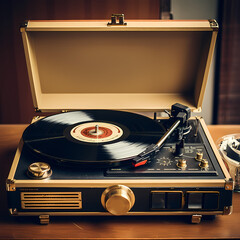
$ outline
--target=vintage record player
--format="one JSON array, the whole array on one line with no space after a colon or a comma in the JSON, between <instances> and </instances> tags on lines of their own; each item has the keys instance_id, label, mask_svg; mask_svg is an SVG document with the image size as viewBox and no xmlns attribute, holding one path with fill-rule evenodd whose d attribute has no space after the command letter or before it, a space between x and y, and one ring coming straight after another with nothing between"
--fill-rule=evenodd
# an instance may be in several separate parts
<instances>
[{"instance_id":1,"label":"vintage record player","mask_svg":"<svg viewBox=\"0 0 240 240\"><path fill-rule=\"evenodd\" d=\"M191 112L200 112L216 39L218 28L216 21L129 21L125 22L122 15L113 15L111 21L28 21L21 29L33 101L37 112L56 112L46 117L36 116L24 132L15 156L7 181L7 189L9 208L11 215L28 216L38 216L42 224L48 224L49 216L108 215L191 215L193 223L199 223L203 215L231 214L232 202L233 182L212 140L202 117L191 117Z\"/></svg>"}]
</instances>

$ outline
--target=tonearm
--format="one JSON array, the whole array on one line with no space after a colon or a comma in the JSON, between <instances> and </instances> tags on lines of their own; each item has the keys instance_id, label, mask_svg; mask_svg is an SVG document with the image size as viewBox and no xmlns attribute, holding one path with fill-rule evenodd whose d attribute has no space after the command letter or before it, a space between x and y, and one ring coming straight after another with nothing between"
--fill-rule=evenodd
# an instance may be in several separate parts
<instances>
[{"instance_id":1,"label":"tonearm","mask_svg":"<svg viewBox=\"0 0 240 240\"><path fill-rule=\"evenodd\" d=\"M188 119L190 118L191 114L190 108L181 104L177 103L171 106L171 115L169 119L169 121L174 122L171 126L159 140L156 144L152 144L134 158L132 163L134 167L138 167L139 166L144 165L158 152L165 142L168 137L172 134L174 130L177 130L179 145L183 145L183 136L189 132L190 131L190 127L188 125Z\"/></svg>"}]
</instances>

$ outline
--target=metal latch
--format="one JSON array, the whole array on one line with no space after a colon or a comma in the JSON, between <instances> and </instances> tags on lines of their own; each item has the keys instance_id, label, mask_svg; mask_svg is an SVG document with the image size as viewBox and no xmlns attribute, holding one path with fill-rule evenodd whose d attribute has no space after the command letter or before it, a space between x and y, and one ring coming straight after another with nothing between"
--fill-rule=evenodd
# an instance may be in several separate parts
<instances>
[{"instance_id":1,"label":"metal latch","mask_svg":"<svg viewBox=\"0 0 240 240\"><path fill-rule=\"evenodd\" d=\"M125 23L124 20L124 14L112 14L111 18L111 22L108 22L107 26L108 24L108 26L113 25L119 26L123 25L127 25L126 21Z\"/></svg>"},{"instance_id":2,"label":"metal latch","mask_svg":"<svg viewBox=\"0 0 240 240\"><path fill-rule=\"evenodd\" d=\"M16 191L15 180L16 179L7 179L6 182L6 190L9 191Z\"/></svg>"}]
</instances>

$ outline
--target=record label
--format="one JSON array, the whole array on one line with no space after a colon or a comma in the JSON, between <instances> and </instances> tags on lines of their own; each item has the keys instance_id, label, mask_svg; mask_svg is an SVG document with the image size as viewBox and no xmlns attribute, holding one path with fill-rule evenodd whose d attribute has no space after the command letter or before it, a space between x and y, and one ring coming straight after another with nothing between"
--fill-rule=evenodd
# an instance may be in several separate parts
<instances>
[{"instance_id":1,"label":"record label","mask_svg":"<svg viewBox=\"0 0 240 240\"><path fill-rule=\"evenodd\" d=\"M120 127L113 124L101 122L90 122L88 123L84 123L76 126L72 129L70 133L73 138L84 142L97 143L102 143L116 140L122 136L123 135L123 131Z\"/></svg>"}]
</instances>

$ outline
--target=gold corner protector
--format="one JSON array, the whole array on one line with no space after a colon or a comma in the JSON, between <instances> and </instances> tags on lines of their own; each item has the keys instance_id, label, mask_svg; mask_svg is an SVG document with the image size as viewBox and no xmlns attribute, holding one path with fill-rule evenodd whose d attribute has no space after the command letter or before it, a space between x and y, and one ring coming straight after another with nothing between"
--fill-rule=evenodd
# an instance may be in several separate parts
<instances>
[{"instance_id":1,"label":"gold corner protector","mask_svg":"<svg viewBox=\"0 0 240 240\"><path fill-rule=\"evenodd\" d=\"M228 215L232 214L233 208L233 206L225 206L223 211L223 215Z\"/></svg>"},{"instance_id":2,"label":"gold corner protector","mask_svg":"<svg viewBox=\"0 0 240 240\"><path fill-rule=\"evenodd\" d=\"M28 21L23 22L20 26L20 32L26 32L26 28L28 24Z\"/></svg>"},{"instance_id":3,"label":"gold corner protector","mask_svg":"<svg viewBox=\"0 0 240 240\"><path fill-rule=\"evenodd\" d=\"M213 30L214 31L218 31L219 27L219 26L216 20L214 19L210 19L208 20L210 24L210 26Z\"/></svg>"},{"instance_id":4,"label":"gold corner protector","mask_svg":"<svg viewBox=\"0 0 240 240\"><path fill-rule=\"evenodd\" d=\"M10 214L14 216L14 215L18 215L18 212L16 208L10 208L9 210Z\"/></svg>"},{"instance_id":5,"label":"gold corner protector","mask_svg":"<svg viewBox=\"0 0 240 240\"><path fill-rule=\"evenodd\" d=\"M231 178L227 180L226 179L225 186L225 190L230 190L230 191L234 190L234 182Z\"/></svg>"},{"instance_id":6,"label":"gold corner protector","mask_svg":"<svg viewBox=\"0 0 240 240\"><path fill-rule=\"evenodd\" d=\"M202 110L202 108L200 107L197 108L192 111L195 113L200 113Z\"/></svg>"},{"instance_id":7,"label":"gold corner protector","mask_svg":"<svg viewBox=\"0 0 240 240\"><path fill-rule=\"evenodd\" d=\"M16 191L15 183L15 179L7 179L6 182L6 190L9 191Z\"/></svg>"}]
</instances>

